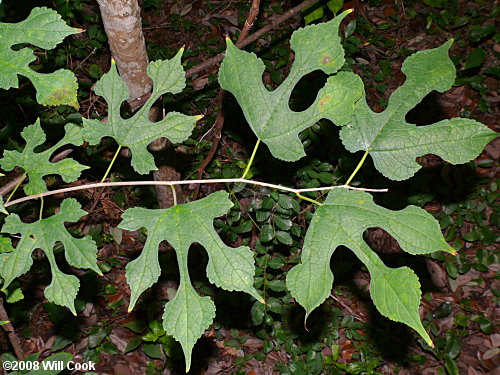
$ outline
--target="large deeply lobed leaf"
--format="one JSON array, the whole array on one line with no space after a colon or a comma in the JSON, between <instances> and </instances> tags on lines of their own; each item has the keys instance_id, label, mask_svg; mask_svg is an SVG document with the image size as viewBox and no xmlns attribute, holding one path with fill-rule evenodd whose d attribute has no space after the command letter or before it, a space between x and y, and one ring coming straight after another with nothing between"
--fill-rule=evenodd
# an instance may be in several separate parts
<instances>
[{"instance_id":1,"label":"large deeply lobed leaf","mask_svg":"<svg viewBox=\"0 0 500 375\"><path fill-rule=\"evenodd\" d=\"M21 134L26 143L22 152L8 150L4 152L4 156L0 161L0 165L4 170L9 171L13 170L16 166L22 168L29 178L29 182L24 187L25 193L29 195L41 193L48 191L43 177L52 174L57 174L61 176L65 182L72 182L76 180L80 177L81 172L89 167L82 165L70 158L66 158L60 161L54 163L50 162L50 158L57 149L65 145L70 144L78 146L83 143L81 127L75 124L70 123L65 126L65 135L60 141L50 148L41 152L37 153L33 150L45 142L46 137L41 127L39 118L35 124L27 126Z\"/></svg>"},{"instance_id":2,"label":"large deeply lobed leaf","mask_svg":"<svg viewBox=\"0 0 500 375\"><path fill-rule=\"evenodd\" d=\"M395 321L402 322L413 328L430 344L430 339L420 321L418 311L421 293L418 279L411 269L404 267L393 269L386 267L375 252L363 240L363 232L370 227L380 227L384 229L396 239L404 251L413 254L426 254L440 250L455 253L443 238L438 223L429 213L415 206L410 206L400 211L394 212L376 205L371 196L364 192L341 189L331 191L323 205L317 209L306 235L300 263L289 272L287 278L287 285L293 297L305 308L308 315L327 298L332 287L333 275L330 269L330 258L337 247L343 245L350 248L369 270L371 277L370 293L375 305L381 314Z\"/></svg>"},{"instance_id":3,"label":"large deeply lobed leaf","mask_svg":"<svg viewBox=\"0 0 500 375\"><path fill-rule=\"evenodd\" d=\"M160 121L152 123L149 119L149 114L151 107L160 96L166 93L180 93L185 86L185 77L181 62L183 48L170 60L151 62L148 67L148 75L152 78L154 85L152 95L135 115L128 119L123 119L120 114L121 103L129 97L128 89L118 73L116 66L113 60L109 73L103 75L95 86L96 94L102 96L108 104L108 120L106 124L96 120L84 119L85 135L85 140L92 144L97 144L104 137L113 137L119 145L130 148L132 156L131 162L134 170L141 174L146 174L153 170L157 169L152 155L148 152L147 147L151 142L159 138L164 137L175 143L183 141L189 137L196 122L203 116L189 116L175 112L170 112Z\"/></svg>"},{"instance_id":4,"label":"large deeply lobed leaf","mask_svg":"<svg viewBox=\"0 0 500 375\"><path fill-rule=\"evenodd\" d=\"M417 52L404 61L402 69L406 76L406 82L395 91L390 98L387 109L380 113L373 112L368 106L364 97L359 102L351 122L342 128L340 135L345 147L352 152L363 150L368 151L372 157L376 168L387 177L394 180L402 180L410 178L420 167L415 158L429 153L436 154L452 164L465 163L477 157L489 141L496 137L496 133L480 123L471 119L457 118L446 120L427 126L417 126L406 122L405 117L408 112L433 90L443 92L450 89L455 80L455 68L448 55L452 39L438 48Z\"/></svg>"},{"instance_id":5,"label":"large deeply lobed leaf","mask_svg":"<svg viewBox=\"0 0 500 375\"><path fill-rule=\"evenodd\" d=\"M96 263L97 248L95 243L89 236L78 239L70 235L64 226L64 222L76 222L83 216L87 214L75 199L69 198L63 201L58 213L48 218L39 220L29 224L23 223L17 214L11 214L6 217L2 232L22 235L14 252L0 254L0 275L3 280L3 287L4 291L15 278L29 271L33 263L31 255L35 249L43 250L50 264L52 275L52 280L45 290L45 295L50 302L67 307L76 315L74 303L79 287L79 281L75 276L66 274L60 271L57 265L53 249L56 242L61 242L65 249L65 256L68 263L73 267L91 269L100 274L101 273Z\"/></svg>"},{"instance_id":6,"label":"large deeply lobed leaf","mask_svg":"<svg viewBox=\"0 0 500 375\"><path fill-rule=\"evenodd\" d=\"M351 11L345 11L330 22L308 26L293 33L290 44L295 53L295 61L287 78L278 88L271 92L263 84L262 77L265 67L263 62L252 53L247 53L236 48L228 38L226 54L219 72L219 80L221 87L230 92L236 97L250 126L254 132L269 148L274 157L287 161L295 161L306 155L298 134L324 117L339 125L343 125L350 121L355 108L355 103L362 97L362 82L358 76L349 72L341 72L334 76L329 77L324 87L320 90L314 103L305 111L295 112L290 109L289 101L292 91L301 78L312 71L321 70L329 75L335 73L344 65L344 53L338 33L340 21Z\"/></svg>"},{"instance_id":7,"label":"large deeply lobed leaf","mask_svg":"<svg viewBox=\"0 0 500 375\"><path fill-rule=\"evenodd\" d=\"M18 74L30 79L37 91L37 101L44 105L70 105L78 109L77 94L77 81L75 75L69 70L61 69L49 74L38 73L30 68L29 64L35 60L35 56L30 48L25 48L15 51L11 48L14 44L28 43L44 49L52 49L67 36L81 32L81 30L69 27L54 10L43 7L33 9L26 20L16 23L0 23L0 89L18 88Z\"/></svg>"},{"instance_id":8,"label":"large deeply lobed leaf","mask_svg":"<svg viewBox=\"0 0 500 375\"><path fill-rule=\"evenodd\" d=\"M141 255L126 266L127 280L131 288L129 311L133 308L141 293L157 281L161 273L158 257L158 244L166 239L176 251L180 274L180 283L178 291L174 299L165 305L164 324L165 330L181 343L186 359L187 370L190 366L192 348L197 340L209 326L215 315L215 306L209 297L200 297L191 285L188 269L188 252L192 243L197 242L204 246L209 256L207 274L210 281L223 289L241 291L248 293L258 300L263 300L253 286L254 264L252 251L246 247L230 248L221 241L213 226L213 219L225 214L232 205L227 193L220 191L200 200L166 209L156 209L132 208L125 211L120 227L129 230L134 230L144 227L148 232L148 237Z\"/></svg>"}]
</instances>

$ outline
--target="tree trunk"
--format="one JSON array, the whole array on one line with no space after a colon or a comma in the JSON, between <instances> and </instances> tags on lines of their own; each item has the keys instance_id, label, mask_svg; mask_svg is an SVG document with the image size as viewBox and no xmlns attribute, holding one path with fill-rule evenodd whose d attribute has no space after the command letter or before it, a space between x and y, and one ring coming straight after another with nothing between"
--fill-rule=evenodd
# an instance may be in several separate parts
<instances>
[{"instance_id":1,"label":"tree trunk","mask_svg":"<svg viewBox=\"0 0 500 375\"><path fill-rule=\"evenodd\" d=\"M111 50L121 77L127 85L130 94L128 100L129 102L144 95L152 89L152 81L147 75L147 67L149 62L146 50L140 14L140 8L137 0L97 0L99 5L104 26ZM159 169L153 173L153 179L163 181L176 180L180 178L180 173L175 170L175 155L170 142L163 142L156 140L150 146L150 150L155 153L155 158L160 162ZM175 202L183 204L184 200L180 187L176 186L174 199L174 192L169 186L156 186L157 198L160 208L170 208ZM160 112L158 108L152 107L149 116L151 121L156 121Z\"/></svg>"},{"instance_id":2,"label":"tree trunk","mask_svg":"<svg viewBox=\"0 0 500 375\"><path fill-rule=\"evenodd\" d=\"M151 90L152 86L152 80L147 75L147 67L149 62L146 50L140 15L140 8L137 0L97 0L99 5L104 26L108 39L112 54L116 62L119 73L129 89L129 95L128 102L142 96Z\"/></svg>"}]
</instances>

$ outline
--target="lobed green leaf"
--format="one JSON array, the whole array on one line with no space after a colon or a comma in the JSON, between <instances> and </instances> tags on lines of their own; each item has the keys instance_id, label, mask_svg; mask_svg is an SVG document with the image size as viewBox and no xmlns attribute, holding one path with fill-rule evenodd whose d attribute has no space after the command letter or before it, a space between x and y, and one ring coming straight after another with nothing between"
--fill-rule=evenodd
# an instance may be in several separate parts
<instances>
[{"instance_id":1,"label":"lobed green leaf","mask_svg":"<svg viewBox=\"0 0 500 375\"><path fill-rule=\"evenodd\" d=\"M81 32L81 30L67 26L56 11L42 7L33 9L27 19L17 23L0 23L0 72L0 89L17 88L19 84L17 75L21 75L30 79L37 91L36 97L39 103L45 105L70 105L78 109L77 94L77 81L75 76L71 71L63 69L47 74L38 73L30 68L29 64L36 59L31 48L25 48L15 51L11 48L14 44L27 43L46 49L53 49L67 36Z\"/></svg>"},{"instance_id":2,"label":"lobed green leaf","mask_svg":"<svg viewBox=\"0 0 500 375\"><path fill-rule=\"evenodd\" d=\"M176 251L180 274L180 285L175 298L166 304L164 316L165 331L181 343L186 359L186 365L189 370L192 349L199 336L207 329L215 315L215 308L212 301L207 297L200 297L191 285L187 264L189 247L195 242L204 246L209 256L207 274L210 281L218 286L230 291L243 291L264 302L253 285L254 263L252 251L246 247L231 248L225 245L219 237L213 226L214 218L224 215L232 206L227 193L221 191L212 194L200 200L166 209L155 209L133 208L126 210L118 227L128 230L135 230L143 227L147 229L148 235L143 251L139 257L126 266L126 277L131 289L129 311L132 310L142 292L154 284L158 279L161 273L158 257L158 246L161 241L167 240Z\"/></svg>"},{"instance_id":3,"label":"lobed green leaf","mask_svg":"<svg viewBox=\"0 0 500 375\"><path fill-rule=\"evenodd\" d=\"M159 138L164 137L175 143L181 142L188 138L196 122L203 116L189 116L175 112L170 112L162 120L155 122L149 121L149 114L151 107L160 96L166 93L180 93L185 86L185 77L181 62L183 49L180 49L176 56L169 60L151 62L148 67L148 75L152 78L154 85L152 95L145 104L130 119L123 119L120 114L121 103L129 97L129 91L117 71L116 64L112 61L110 71L102 76L95 86L95 93L103 97L108 104L108 120L106 124L96 120L83 119L85 130L84 138L91 144L98 144L103 137L113 137L119 145L130 148L132 156L131 163L135 171L141 174L145 174L157 169L152 155L148 152L147 147L151 142Z\"/></svg>"},{"instance_id":4,"label":"lobed green leaf","mask_svg":"<svg viewBox=\"0 0 500 375\"><path fill-rule=\"evenodd\" d=\"M60 175L65 182L72 182L78 179L82 171L89 168L80 164L71 158L66 158L60 161L54 163L50 162L50 158L55 151L61 147L68 144L72 144L76 146L83 144L82 131L81 127L75 124L70 123L65 126L65 136L51 148L41 152L35 152L34 149L44 143L46 138L38 119L35 124L27 126L20 135L26 142L23 152L8 150L4 152L4 156L0 161L0 166L7 171L11 171L17 166L22 168L29 178L29 182L24 186L24 190L27 195L42 193L48 191L43 177L47 175L54 174Z\"/></svg>"},{"instance_id":5,"label":"lobed green leaf","mask_svg":"<svg viewBox=\"0 0 500 375\"><path fill-rule=\"evenodd\" d=\"M386 267L375 252L363 240L363 232L370 227L380 227L384 229L396 239L403 250L411 254L428 254L439 250L454 253L453 248L449 246L443 238L438 223L429 213L415 206L410 206L400 211L391 211L376 205L368 193L357 191L340 189L330 192L324 204L317 209L306 235L300 263L289 272L287 278L287 286L295 300L306 309L307 316L329 296L333 280L333 275L330 269L330 258L337 247L343 245L350 248L369 270L371 277L370 293L375 305L381 314L395 321L404 323L416 330L430 344L430 339L420 321L418 311L421 293L418 279L411 269L404 267L393 269Z\"/></svg>"},{"instance_id":6,"label":"lobed green leaf","mask_svg":"<svg viewBox=\"0 0 500 375\"><path fill-rule=\"evenodd\" d=\"M192 350L198 338L202 336L206 329L209 327L216 315L216 310L214 302L208 297L201 297L192 287L181 284L174 298L166 304L163 316L164 328L166 332L174 337L181 345L185 356L186 368L186 374L190 370Z\"/></svg>"},{"instance_id":7,"label":"lobed green leaf","mask_svg":"<svg viewBox=\"0 0 500 375\"><path fill-rule=\"evenodd\" d=\"M75 238L69 234L64 225L65 222L76 222L83 216L87 214L73 197L63 200L58 213L48 218L39 220L31 224L23 223L17 214L11 214L6 217L2 232L22 235L14 251L1 254L0 275L4 281L2 289L6 289L15 278L27 272L31 267L33 263L31 255L35 249L41 249L45 254L50 264L52 275L52 280L45 290L45 295L50 302L67 307L76 315L74 303L79 287L79 281L75 276L65 274L58 268L54 253L55 242L61 242L65 249L65 258L70 265L79 268L93 269L96 273L101 274L96 262L97 249L95 243L89 236L82 238Z\"/></svg>"},{"instance_id":8,"label":"lobed green leaf","mask_svg":"<svg viewBox=\"0 0 500 375\"><path fill-rule=\"evenodd\" d=\"M393 180L406 180L422 167L414 160L418 157L429 153L436 154L452 164L465 163L477 157L488 142L497 136L495 132L478 122L470 119L458 118L443 121L427 126L417 126L406 122L405 117L408 112L433 90L443 92L451 88L455 80L455 68L447 53L453 41L452 39L438 48L417 52L404 61L402 69L407 78L404 84L394 91L384 112L376 113L369 108L364 97L359 102L351 122L342 128L340 135L342 142L349 151L354 152L362 150L369 151L375 166L383 175Z\"/></svg>"},{"instance_id":9,"label":"lobed green leaf","mask_svg":"<svg viewBox=\"0 0 500 375\"><path fill-rule=\"evenodd\" d=\"M296 112L291 110L288 103L293 89L302 77L315 70L321 70L328 74L336 73L344 64L344 53L338 33L340 21L351 12L347 10L329 22L305 27L294 32L291 39L291 47L295 52L295 61L287 78L278 88L271 92L263 84L262 77L265 67L263 62L253 54L237 49L227 37L227 50L219 72L219 80L221 87L233 94L240 105L247 121L253 131L269 148L274 157L287 161L295 161L306 155L303 146L298 136L300 132L306 129L322 118L328 119L339 125L344 125L350 121L355 109L355 104L362 96L362 82L358 76L349 72L341 72L334 76L329 77L324 87L320 90L314 103L306 111Z\"/></svg>"}]
</instances>

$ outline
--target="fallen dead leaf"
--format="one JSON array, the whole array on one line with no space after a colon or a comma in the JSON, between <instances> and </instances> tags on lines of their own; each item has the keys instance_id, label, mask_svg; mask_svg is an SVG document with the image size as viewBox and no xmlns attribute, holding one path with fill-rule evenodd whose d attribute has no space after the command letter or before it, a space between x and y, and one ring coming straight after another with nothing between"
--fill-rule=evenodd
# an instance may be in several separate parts
<instances>
[{"instance_id":1,"label":"fallen dead leaf","mask_svg":"<svg viewBox=\"0 0 500 375\"><path fill-rule=\"evenodd\" d=\"M467 375L480 375L485 373L481 372L480 372L476 370L471 366L469 366L468 369Z\"/></svg>"},{"instance_id":2,"label":"fallen dead leaf","mask_svg":"<svg viewBox=\"0 0 500 375\"><path fill-rule=\"evenodd\" d=\"M494 347L500 347L500 334L492 334L491 336L490 334L490 340L493 348Z\"/></svg>"},{"instance_id":3,"label":"fallen dead leaf","mask_svg":"<svg viewBox=\"0 0 500 375\"><path fill-rule=\"evenodd\" d=\"M341 350L341 355L344 360L348 362L351 360L353 355L355 351L355 347L354 346L351 342L350 340L346 340L344 344L342 345Z\"/></svg>"},{"instance_id":4,"label":"fallen dead leaf","mask_svg":"<svg viewBox=\"0 0 500 375\"><path fill-rule=\"evenodd\" d=\"M425 369L422 370L421 374L424 375L434 375L438 373L437 371L439 367L440 369L441 367L442 366L438 366L436 367L429 367Z\"/></svg>"},{"instance_id":5,"label":"fallen dead leaf","mask_svg":"<svg viewBox=\"0 0 500 375\"><path fill-rule=\"evenodd\" d=\"M498 348L494 348L487 351L483 354L483 360L486 360L494 358L500 355L500 348L496 347Z\"/></svg>"},{"instance_id":6,"label":"fallen dead leaf","mask_svg":"<svg viewBox=\"0 0 500 375\"><path fill-rule=\"evenodd\" d=\"M433 261L429 259L426 259L426 261L427 269L431 277L433 284L441 290L446 288L447 286L447 282L448 278L446 273L442 267L436 262Z\"/></svg>"},{"instance_id":7,"label":"fallen dead leaf","mask_svg":"<svg viewBox=\"0 0 500 375\"><path fill-rule=\"evenodd\" d=\"M114 375L132 375L134 374L132 370L127 366L123 364L116 364L113 368Z\"/></svg>"},{"instance_id":8,"label":"fallen dead leaf","mask_svg":"<svg viewBox=\"0 0 500 375\"><path fill-rule=\"evenodd\" d=\"M251 349L258 349L262 347L263 345L263 340L256 338L251 338L251 337L247 339L247 341L241 346L247 347Z\"/></svg>"}]
</instances>

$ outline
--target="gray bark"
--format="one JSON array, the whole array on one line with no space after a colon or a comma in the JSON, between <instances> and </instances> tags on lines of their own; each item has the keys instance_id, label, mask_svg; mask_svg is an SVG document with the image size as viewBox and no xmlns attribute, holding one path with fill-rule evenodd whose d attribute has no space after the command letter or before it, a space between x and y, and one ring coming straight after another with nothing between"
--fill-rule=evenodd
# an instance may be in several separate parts
<instances>
[{"instance_id":1,"label":"gray bark","mask_svg":"<svg viewBox=\"0 0 500 375\"><path fill-rule=\"evenodd\" d=\"M138 98L150 91L152 87L152 80L146 74L149 61L146 50L140 15L140 8L137 0L97 0L99 5L104 26L108 39L112 54L116 62L119 73L129 89L129 96L128 101Z\"/></svg>"},{"instance_id":2,"label":"gray bark","mask_svg":"<svg viewBox=\"0 0 500 375\"><path fill-rule=\"evenodd\" d=\"M148 58L143 33L138 0L97 0L99 5L103 22L111 50L121 77L128 87L130 94L128 100L129 102L144 95L152 89L152 81L147 75ZM175 170L175 153L170 142L161 142L157 141L151 143L150 149L155 152L157 161L160 166L153 174L155 180L166 181L180 179L180 173ZM169 186L156 186L157 199L161 208L168 208L174 205L174 193ZM156 121L160 113L158 108L152 107L149 114L150 121ZM181 188L176 186L176 203L183 203L184 199Z\"/></svg>"}]
</instances>

